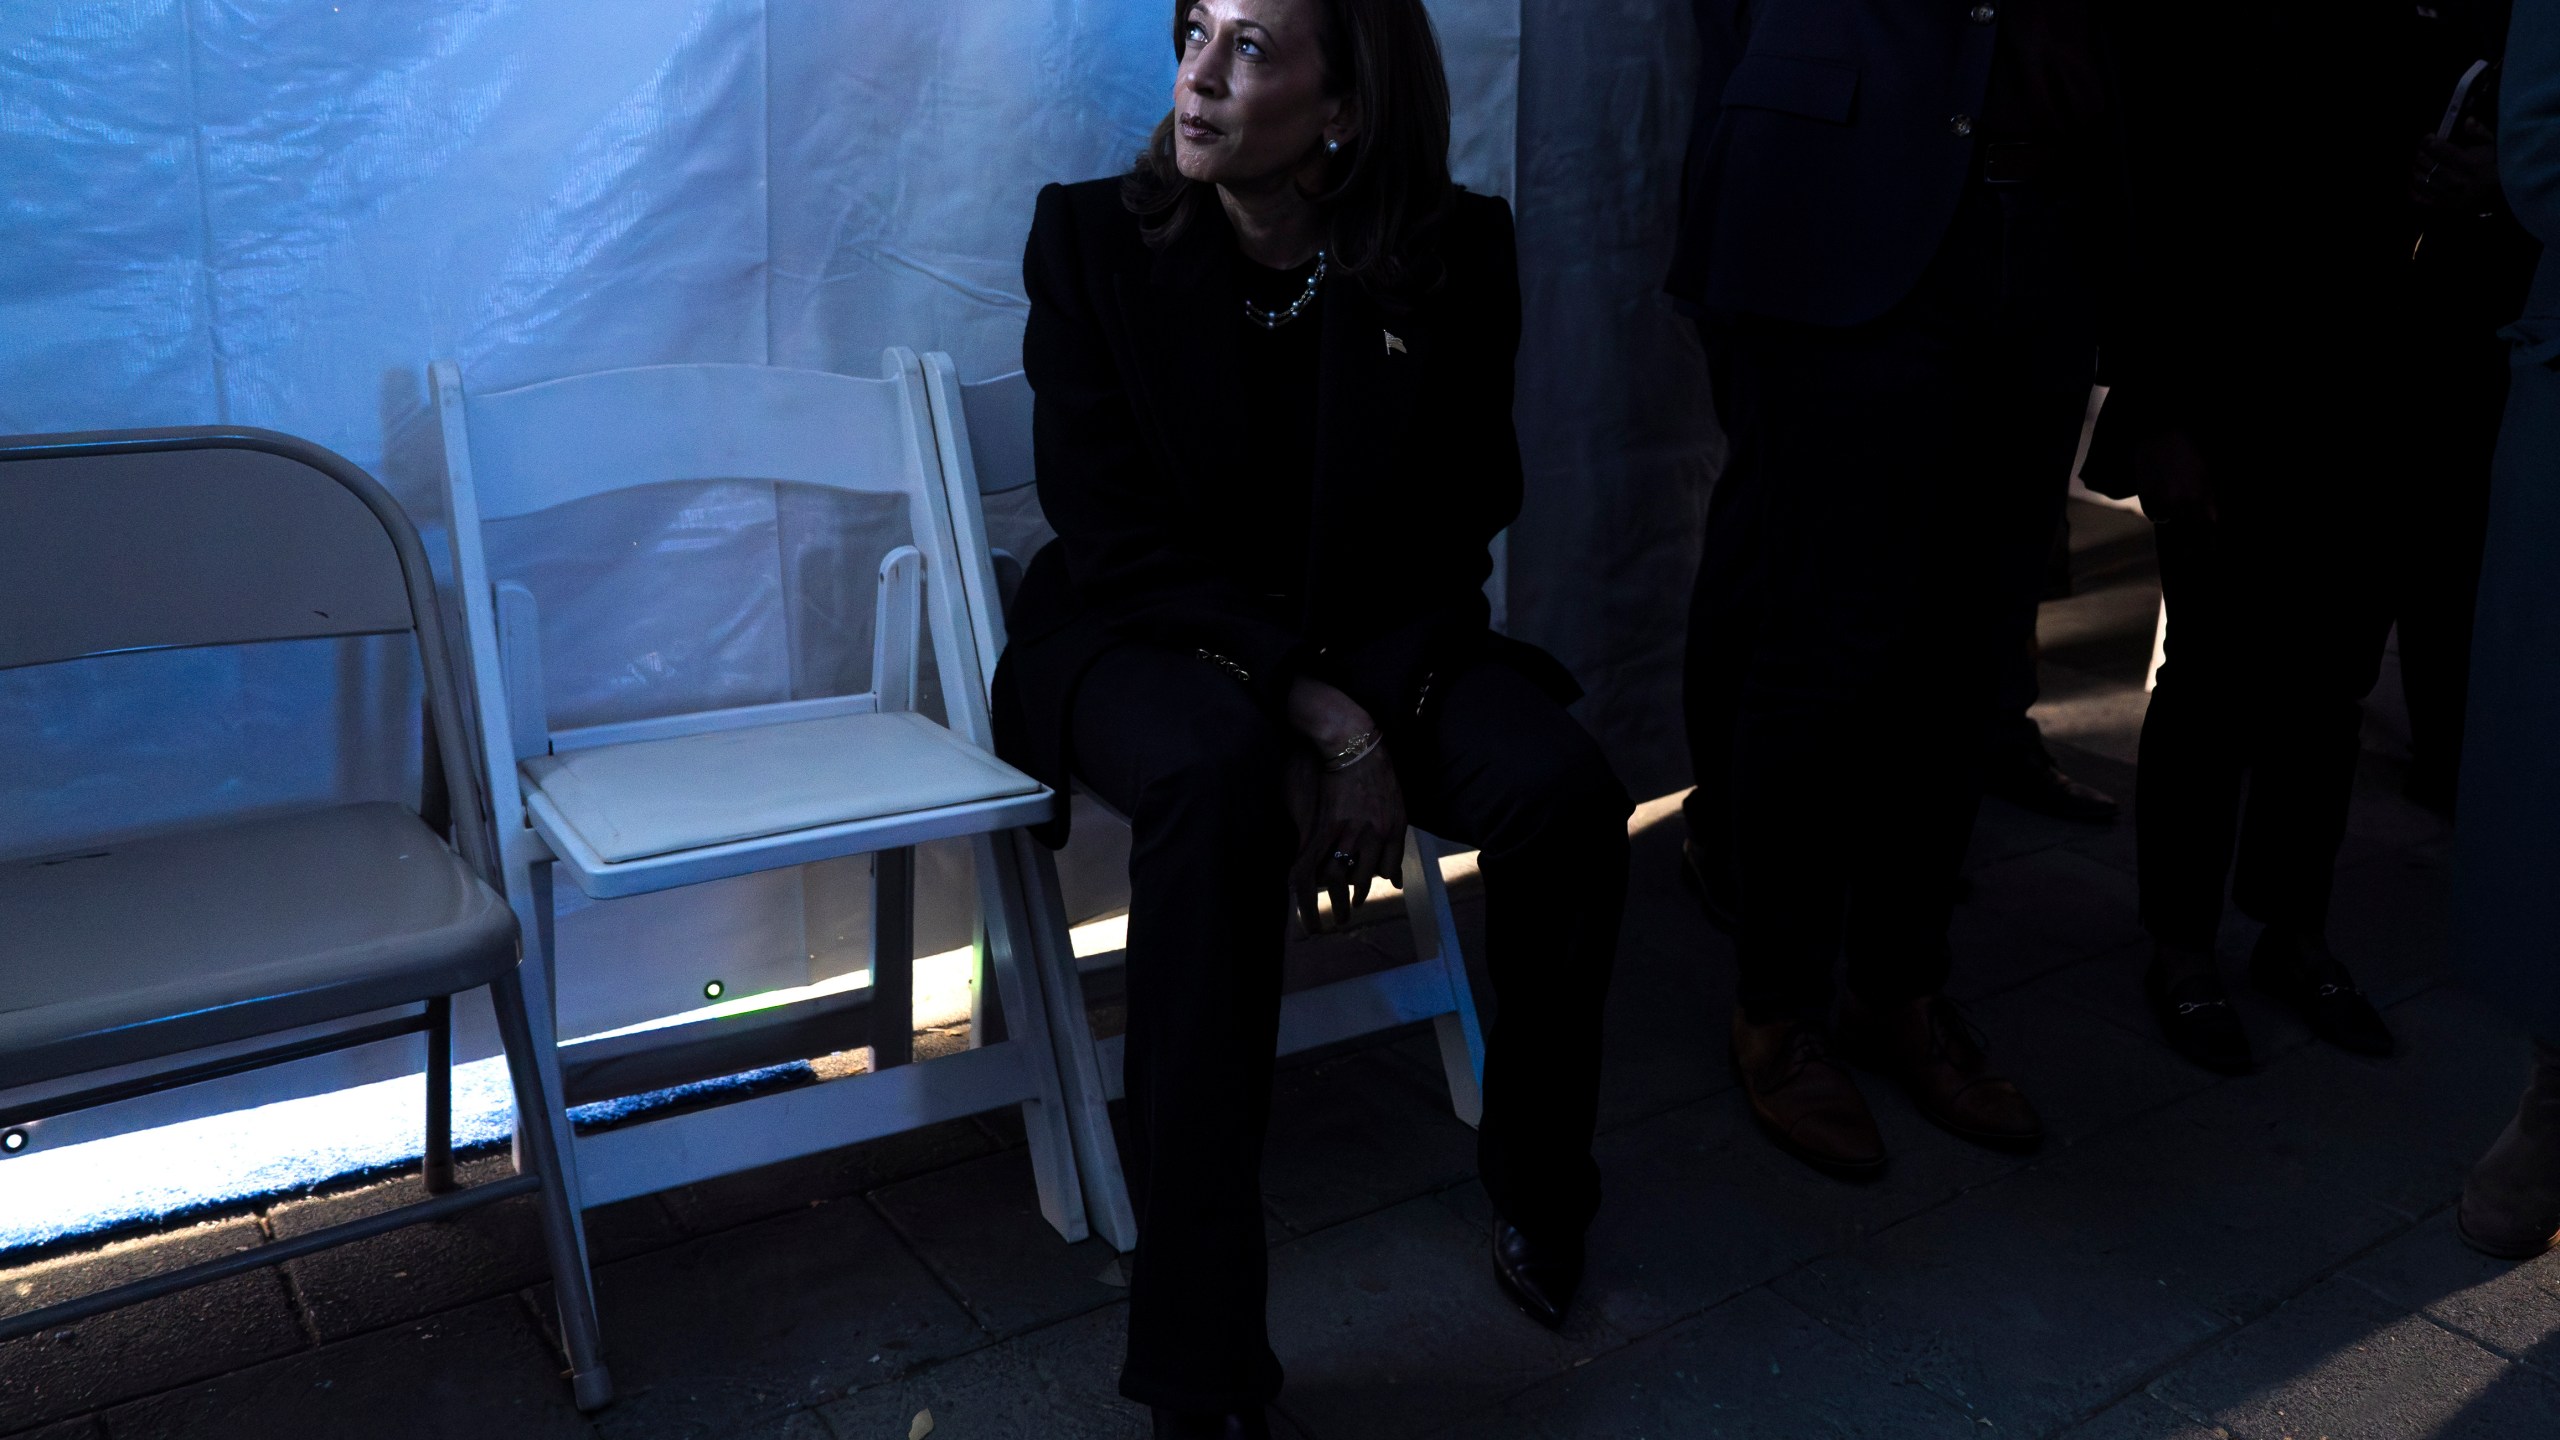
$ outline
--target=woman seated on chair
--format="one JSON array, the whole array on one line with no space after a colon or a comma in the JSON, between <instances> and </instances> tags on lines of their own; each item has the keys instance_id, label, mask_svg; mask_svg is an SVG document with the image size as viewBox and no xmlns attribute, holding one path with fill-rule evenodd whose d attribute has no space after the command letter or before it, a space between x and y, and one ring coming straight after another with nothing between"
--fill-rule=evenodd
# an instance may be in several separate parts
<instances>
[{"instance_id":1,"label":"woman seated on chair","mask_svg":"<svg viewBox=\"0 0 2560 1440\"><path fill-rule=\"evenodd\" d=\"M1259 1180L1282 988L1286 892L1309 927L1342 923L1377 879L1398 873L1407 822L1480 848L1488 898L1488 961L1502 1018L1488 1047L1479 1167L1496 1210L1492 1266L1502 1290L1541 1323L1563 1323L1600 1190L1592 1156L1603 1002L1624 899L1628 798L1595 744L1563 708L1579 692L1554 659L1488 629L1489 541L1519 513L1523 474L1510 411L1521 311L1508 207L1451 185L1448 88L1422 0L1177 0L1174 104L1130 175L1043 190L1028 246L1025 368L1034 391L1038 496L1058 536L1028 567L995 686L1000 750L1062 792L1070 778L1132 821L1125 1075L1137 1223L1124 1395L1155 1407L1157 1435L1258 1436L1282 1375L1265 1333L1265 1234Z\"/></svg>"}]
</instances>

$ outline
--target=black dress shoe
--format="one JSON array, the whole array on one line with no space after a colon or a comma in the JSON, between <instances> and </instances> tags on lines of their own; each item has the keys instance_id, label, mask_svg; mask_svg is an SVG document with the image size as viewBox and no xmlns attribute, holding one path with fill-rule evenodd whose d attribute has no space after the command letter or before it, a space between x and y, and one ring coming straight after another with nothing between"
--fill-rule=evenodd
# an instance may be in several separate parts
<instances>
[{"instance_id":1,"label":"black dress shoe","mask_svg":"<svg viewBox=\"0 0 2560 1440\"><path fill-rule=\"evenodd\" d=\"M2250 968L2252 982L2259 990L2296 1008L2317 1036L2352 1053L2378 1057L2391 1055L2395 1041L2384 1021L2324 940L2302 935L2280 926L2268 926L2253 949Z\"/></svg>"},{"instance_id":2,"label":"black dress shoe","mask_svg":"<svg viewBox=\"0 0 2560 1440\"><path fill-rule=\"evenodd\" d=\"M1561 1329L1583 1273L1583 1256L1578 1243L1569 1256L1532 1241L1513 1225L1496 1217L1491 1246L1495 1273L1500 1287L1528 1316L1550 1329Z\"/></svg>"},{"instance_id":3,"label":"black dress shoe","mask_svg":"<svg viewBox=\"0 0 2560 1440\"><path fill-rule=\"evenodd\" d=\"M2203 1068L2227 1075L2246 1074L2255 1067L2249 1040L2219 978L2211 973L2192 973L2170 981L2165 964L2155 955L2145 975L2145 993L2167 1039L2180 1053Z\"/></svg>"},{"instance_id":4,"label":"black dress shoe","mask_svg":"<svg viewBox=\"0 0 2560 1440\"><path fill-rule=\"evenodd\" d=\"M1154 1440L1269 1440L1270 1432L1263 1409L1225 1414L1193 1414L1153 1406Z\"/></svg>"},{"instance_id":5,"label":"black dress shoe","mask_svg":"<svg viewBox=\"0 0 2560 1440\"><path fill-rule=\"evenodd\" d=\"M1735 897L1736 880L1731 863L1714 863L1693 839L1683 841L1682 859L1684 875L1695 892L1710 924L1729 937L1737 932Z\"/></svg>"},{"instance_id":6,"label":"black dress shoe","mask_svg":"<svg viewBox=\"0 0 2560 1440\"><path fill-rule=\"evenodd\" d=\"M2121 810L2117 799L2064 773L2042 746L2021 747L1991 765L1985 775L1985 792L2021 808L2054 818L2083 823L2104 824L2112 822Z\"/></svg>"}]
</instances>

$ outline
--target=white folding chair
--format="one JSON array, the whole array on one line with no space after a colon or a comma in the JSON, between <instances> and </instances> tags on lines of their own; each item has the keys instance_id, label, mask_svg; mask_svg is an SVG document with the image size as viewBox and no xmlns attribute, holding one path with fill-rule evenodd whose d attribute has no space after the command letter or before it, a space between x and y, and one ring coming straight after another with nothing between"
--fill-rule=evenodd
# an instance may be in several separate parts
<instances>
[{"instance_id":1,"label":"white folding chair","mask_svg":"<svg viewBox=\"0 0 2560 1440\"><path fill-rule=\"evenodd\" d=\"M1427 1019L1434 1021L1454 1112L1471 1127L1482 1118L1483 1037L1439 861L1446 845L1417 828L1408 831L1400 886L1418 957L1407 964L1290 993L1284 998L1277 1053L1286 1055ZM935 351L923 359L948 508L958 535L957 556L979 650L979 673L991 677L1006 637L1001 599L980 498L1033 484L1032 390L1021 372L963 385L949 356ZM1051 919L1034 929L1042 977L1056 1011L1057 1034L1089 1204L1106 1238L1126 1250L1134 1241L1134 1224L1121 1231L1128 1207L1103 1101L1122 1095L1122 1036L1095 1042L1086 1016L1080 968L1066 943L1066 922L1052 859L1046 849L1017 836L1037 899Z\"/></svg>"},{"instance_id":2,"label":"white folding chair","mask_svg":"<svg viewBox=\"0 0 2560 1440\"><path fill-rule=\"evenodd\" d=\"M991 755L979 646L961 593L919 364L911 350L889 350L879 379L749 365L673 365L608 371L474 395L450 361L432 367L446 454L446 491L487 785L508 899L521 917L540 997L553 995L552 875L556 865L590 898L607 900L838 857L869 853L876 861L874 983L845 995L672 1025L632 1038L718 1075L784 1055L807 1056L864 1043L856 1012L868 1012L872 1071L578 1135L576 1180L589 1207L1019 1102L1045 1218L1070 1241L1085 1238L1087 1223L1038 967L1027 963L1028 890L1013 831L1047 817L1055 797ZM552 729L544 698L535 596L488 573L482 524L650 483L752 479L906 497L913 541L883 562L873 691L571 729ZM996 979L1006 1037L996 1044L974 1023L968 1050L909 1064L910 847L956 836L973 840L978 891L978 977ZM919 578L946 700L947 729L913 710Z\"/></svg>"}]
</instances>

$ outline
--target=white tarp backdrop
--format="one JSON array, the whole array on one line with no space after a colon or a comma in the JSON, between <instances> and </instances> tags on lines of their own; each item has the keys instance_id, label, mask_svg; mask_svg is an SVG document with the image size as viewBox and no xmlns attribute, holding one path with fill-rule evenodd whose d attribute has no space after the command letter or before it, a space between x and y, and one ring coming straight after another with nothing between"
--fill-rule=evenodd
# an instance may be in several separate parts
<instances>
[{"instance_id":1,"label":"white tarp backdrop","mask_svg":"<svg viewBox=\"0 0 2560 1440\"><path fill-rule=\"evenodd\" d=\"M1037 185L1120 170L1164 107L1172 69L1163 0L338 0L12 0L0 28L0 433L230 421L311 436L381 475L417 514L440 561L438 440L426 410L425 362L450 356L479 389L628 364L734 360L872 372L884 344L949 350L970 379L1017 367L1020 248ZM1527 321L1518 406L1530 491L1508 566L1511 628L1562 656L1593 692L1582 710L1639 794L1682 784L1677 657L1696 536L1717 454L1694 341L1660 301L1694 53L1685 0L1432 0L1456 93L1459 178L1518 205ZM554 713L566 725L866 685L872 563L901 533L885 511L766 485L712 485L595 503L497 528L492 558L543 598ZM140 656L0 674L0 857L232 811L413 790L417 681L397 648L358 640ZM861 861L579 909L561 921L564 1024L578 1034L684 1007L714 975L733 993L840 973L866 963ZM204 1089L50 1123L45 1145L274 1094L273 1086ZM962 943L963 860L944 852L924 865L925 943ZM396 1073L414 1061L396 1047L304 1065L290 1083L313 1089ZM1093 825L1068 879L1088 912L1111 905L1111 836ZM1019 548L1037 542L1037 511L1020 504L993 519Z\"/></svg>"},{"instance_id":2,"label":"white tarp backdrop","mask_svg":"<svg viewBox=\"0 0 2560 1440\"><path fill-rule=\"evenodd\" d=\"M475 390L624 365L694 361L769 363L875 373L883 345L949 350L967 379L1018 368L1021 246L1038 185L1121 170L1168 102L1171 7L1154 0L194 0L12 0L0 26L0 434L202 422L263 425L314 438L380 475L418 516L440 563L439 454L423 381L429 359L454 358ZM573 724L863 686L876 555L902 538L888 514L766 485L719 484L595 502L497 528L492 561L542 598L555 721ZM24 855L214 814L414 789L416 680L399 648L361 640L152 655L0 673L0 855ZM753 878L563 916L563 1026L578 1034L683 1007L717 974L734 994L861 965L858 872ZM1521 0L1432 0L1458 99L1458 176L1477 189L1513 192ZM927 944L959 944L956 876L948 857L927 867ZM1580 303L1569 266L1531 304ZM1658 36L1627 45L1623 63L1663 65ZM1031 544L1037 513L1019 508L998 522ZM1660 177L1605 176L1615 190Z\"/></svg>"},{"instance_id":3,"label":"white tarp backdrop","mask_svg":"<svg viewBox=\"0 0 2560 1440\"><path fill-rule=\"evenodd\" d=\"M1527 471L1527 504L1509 539L1510 631L1549 648L1571 668L1589 693L1579 710L1637 797L1662 795L1690 781L1680 723L1681 649L1708 494L1724 454L1707 399L1703 355L1690 324L1673 313L1660 291L1676 233L1679 178L1695 84L1697 50L1690 0L1523 0L1518 112L1518 211L1525 318L1518 378L1518 423Z\"/></svg>"}]
</instances>

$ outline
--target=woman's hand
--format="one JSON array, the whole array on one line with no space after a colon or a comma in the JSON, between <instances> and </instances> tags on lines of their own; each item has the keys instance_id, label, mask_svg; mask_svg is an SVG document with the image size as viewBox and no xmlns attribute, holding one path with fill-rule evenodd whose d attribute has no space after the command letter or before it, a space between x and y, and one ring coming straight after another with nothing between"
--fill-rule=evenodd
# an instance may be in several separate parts
<instances>
[{"instance_id":1,"label":"woman's hand","mask_svg":"<svg viewBox=\"0 0 2560 1440\"><path fill-rule=\"evenodd\" d=\"M1289 877L1292 896L1308 934L1320 932L1318 894L1331 892L1336 926L1346 925L1356 905L1365 901L1374 881L1389 875L1401 855L1406 819L1400 787L1382 742L1342 770L1325 771L1320 757L1333 755L1376 728L1368 714L1338 688L1304 677L1294 681L1288 701L1289 720L1312 747L1290 776L1290 793L1303 844Z\"/></svg>"}]
</instances>

